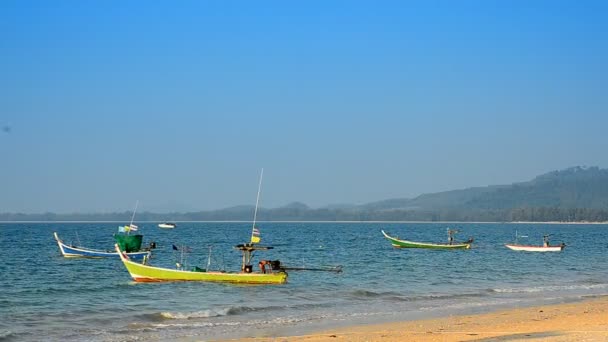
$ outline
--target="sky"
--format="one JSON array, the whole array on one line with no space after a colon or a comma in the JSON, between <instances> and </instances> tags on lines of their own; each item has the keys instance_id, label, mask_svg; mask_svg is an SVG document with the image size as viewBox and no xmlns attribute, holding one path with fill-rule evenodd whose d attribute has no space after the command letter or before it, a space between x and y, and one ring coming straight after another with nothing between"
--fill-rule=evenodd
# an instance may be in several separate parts
<instances>
[{"instance_id":1,"label":"sky","mask_svg":"<svg viewBox=\"0 0 608 342\"><path fill-rule=\"evenodd\" d=\"M608 167L608 95L608 2L602 1L157 1L4 1L0 4L0 212L107 212L132 210L138 199L139 210L160 212L209 210L255 203L260 169L265 168L260 205L274 208L297 200L315 208L331 204L359 204L391 198L409 198L425 193L530 180L540 174L577 165Z\"/></svg>"}]
</instances>

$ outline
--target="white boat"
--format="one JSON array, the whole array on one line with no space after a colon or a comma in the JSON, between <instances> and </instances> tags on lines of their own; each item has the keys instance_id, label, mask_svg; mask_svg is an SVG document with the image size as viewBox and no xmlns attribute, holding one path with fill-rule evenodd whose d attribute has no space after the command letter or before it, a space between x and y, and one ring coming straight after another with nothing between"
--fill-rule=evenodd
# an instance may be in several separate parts
<instances>
[{"instance_id":1,"label":"white boat","mask_svg":"<svg viewBox=\"0 0 608 342\"><path fill-rule=\"evenodd\" d=\"M550 246L549 242L549 235L543 235L543 246L527 245L522 245L517 243L518 237L528 237L526 236L518 236L516 231L516 239L515 243L511 244L505 244L506 247L512 250L518 251L539 252L558 252L564 249L566 245L563 242L559 245Z\"/></svg>"},{"instance_id":2,"label":"white boat","mask_svg":"<svg viewBox=\"0 0 608 342\"><path fill-rule=\"evenodd\" d=\"M539 246L525 245L505 244L506 247L512 250L518 251L541 252L558 252L564 249L566 244L562 244L557 246Z\"/></svg>"},{"instance_id":3,"label":"white boat","mask_svg":"<svg viewBox=\"0 0 608 342\"><path fill-rule=\"evenodd\" d=\"M54 236L57 242L62 255L67 258L95 258L116 257L120 257L116 251L94 249L67 244L59 238L57 233L53 232ZM151 248L148 248L137 251L125 253L130 259L141 261L139 260L149 259L151 255ZM141 234L138 239L136 236L131 235L131 239L125 241L135 241L131 243L137 244L138 241L141 246ZM115 237L118 241L122 239Z\"/></svg>"},{"instance_id":4,"label":"white boat","mask_svg":"<svg viewBox=\"0 0 608 342\"><path fill-rule=\"evenodd\" d=\"M158 224L158 226L159 228L170 229L176 228L176 224L174 223L164 222L166 223L162 223Z\"/></svg>"}]
</instances>

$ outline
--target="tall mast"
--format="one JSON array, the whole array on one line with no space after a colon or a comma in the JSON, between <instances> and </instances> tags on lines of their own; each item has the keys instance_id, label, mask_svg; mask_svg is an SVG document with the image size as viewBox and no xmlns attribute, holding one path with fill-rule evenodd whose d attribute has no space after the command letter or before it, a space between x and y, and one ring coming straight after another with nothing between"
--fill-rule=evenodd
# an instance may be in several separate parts
<instances>
[{"instance_id":1,"label":"tall mast","mask_svg":"<svg viewBox=\"0 0 608 342\"><path fill-rule=\"evenodd\" d=\"M131 227L131 226L133 223L134 218L138 205L138 200L136 200L136 203L135 208L133 212L129 227Z\"/></svg>"},{"instance_id":2,"label":"tall mast","mask_svg":"<svg viewBox=\"0 0 608 342\"><path fill-rule=\"evenodd\" d=\"M209 254L207 263L206 270L209 271L211 262L211 252L212 246L209 246Z\"/></svg>"},{"instance_id":3,"label":"tall mast","mask_svg":"<svg viewBox=\"0 0 608 342\"><path fill-rule=\"evenodd\" d=\"M264 169L262 167L259 182L259 183L257 195L253 221L252 228L252 235L255 228L255 222L256 222L258 206L262 182L263 174Z\"/></svg>"}]
</instances>

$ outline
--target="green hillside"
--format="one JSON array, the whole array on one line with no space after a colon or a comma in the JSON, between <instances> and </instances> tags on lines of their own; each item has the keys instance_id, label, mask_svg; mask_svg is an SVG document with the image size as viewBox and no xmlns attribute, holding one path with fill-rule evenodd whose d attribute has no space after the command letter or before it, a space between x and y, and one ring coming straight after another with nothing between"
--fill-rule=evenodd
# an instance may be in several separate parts
<instances>
[{"instance_id":1,"label":"green hillside","mask_svg":"<svg viewBox=\"0 0 608 342\"><path fill-rule=\"evenodd\" d=\"M596 167L588 168L575 167L560 171L554 171L537 177L529 182L514 184L510 186L499 188L494 191L481 194L468 201L465 206L469 208L494 209L502 209L526 207L578 208L599 209L608 209L608 170L603 170Z\"/></svg>"},{"instance_id":2,"label":"green hillside","mask_svg":"<svg viewBox=\"0 0 608 342\"><path fill-rule=\"evenodd\" d=\"M595 167L573 167L559 171L553 171L539 176L528 182L515 183L510 185L496 185L484 187L478 187L434 193L424 194L412 199L394 199L375 202L356 207L362 210L395 210L399 209L418 210L465 209L506 209L528 207L582 208L599 209L608 209L608 170Z\"/></svg>"},{"instance_id":3,"label":"green hillside","mask_svg":"<svg viewBox=\"0 0 608 342\"><path fill-rule=\"evenodd\" d=\"M301 202L293 202L280 208L260 208L257 216L260 221L492 221L496 222L523 221L608 221L608 170L595 167L574 167L563 170L550 172L539 176L530 181L505 185L497 185L426 194L421 195L412 199L402 198L389 199L360 205L337 205L314 209ZM248 221L252 219L254 207L249 205L226 208L221 210L163 214L146 212L138 213L138 221L164 221L168 216L177 221L216 221L237 220ZM81 220L128 221L131 216L131 211L122 213L60 214L51 213L35 214L0 213L0 221L70 221Z\"/></svg>"}]
</instances>

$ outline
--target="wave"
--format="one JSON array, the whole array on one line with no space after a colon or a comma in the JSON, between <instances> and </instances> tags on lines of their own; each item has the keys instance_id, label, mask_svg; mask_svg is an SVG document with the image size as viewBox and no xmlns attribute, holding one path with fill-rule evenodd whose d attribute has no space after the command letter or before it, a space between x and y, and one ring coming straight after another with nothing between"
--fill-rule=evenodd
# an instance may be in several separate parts
<instances>
[{"instance_id":1,"label":"wave","mask_svg":"<svg viewBox=\"0 0 608 342\"><path fill-rule=\"evenodd\" d=\"M410 301L414 300L414 297L403 296L402 294L395 292L390 291L386 292L377 292L369 290L357 289L358 290L353 290L347 293L346 296L356 300L381 299L391 301Z\"/></svg>"},{"instance_id":2,"label":"wave","mask_svg":"<svg viewBox=\"0 0 608 342\"><path fill-rule=\"evenodd\" d=\"M458 299L484 297L491 295L493 293L526 293L549 292L575 290L595 290L608 289L608 283L596 281L591 281L586 284L561 285L547 286L540 286L516 288L500 288L480 289L479 292L473 292L445 294L424 294L409 296L404 296L403 294L395 292L378 292L361 289L351 291L346 295L357 299L384 299L396 301L422 301L435 300Z\"/></svg>"},{"instance_id":3,"label":"wave","mask_svg":"<svg viewBox=\"0 0 608 342\"><path fill-rule=\"evenodd\" d=\"M551 292L559 291L580 290L607 289L608 289L608 283L597 283L595 284L588 284L566 285L542 286L529 287L515 288L499 288L491 289L491 292L500 293L528 293Z\"/></svg>"},{"instance_id":4,"label":"wave","mask_svg":"<svg viewBox=\"0 0 608 342\"><path fill-rule=\"evenodd\" d=\"M362 290L360 289L351 291L348 295L357 299L364 299L375 298L384 299L392 301L399 301L410 302L424 300L441 300L448 299L471 298L487 296L490 292L488 291L464 293L444 294L425 294L410 296L405 296L396 292L376 292L368 290Z\"/></svg>"},{"instance_id":5,"label":"wave","mask_svg":"<svg viewBox=\"0 0 608 342\"><path fill-rule=\"evenodd\" d=\"M395 294L397 293L381 292L376 292L368 290L357 289L350 292L349 293L350 296L357 298L375 298L384 296L390 294Z\"/></svg>"},{"instance_id":6,"label":"wave","mask_svg":"<svg viewBox=\"0 0 608 342\"><path fill-rule=\"evenodd\" d=\"M0 341L2 342L17 341L21 340L24 334L20 334L13 332L9 330L4 330L0 331Z\"/></svg>"},{"instance_id":7,"label":"wave","mask_svg":"<svg viewBox=\"0 0 608 342\"><path fill-rule=\"evenodd\" d=\"M227 316L238 315L250 312L270 310L275 310L282 307L271 306L265 307L258 307L258 308L246 306L228 306L230 307L208 309L199 311L187 312L171 312L167 311L149 314L144 314L139 316L146 321L157 322L168 320L183 320L207 318Z\"/></svg>"},{"instance_id":8,"label":"wave","mask_svg":"<svg viewBox=\"0 0 608 342\"><path fill-rule=\"evenodd\" d=\"M79 294L98 293L102 291L109 291L119 289L127 284L116 283L108 285L109 284L96 285L92 283L87 283L86 286L80 286L76 287L70 284L63 286L50 285L46 287L30 288L25 288L19 289L18 294L23 296L30 295L41 295L48 296L64 294L71 294L69 295Z\"/></svg>"},{"instance_id":9,"label":"wave","mask_svg":"<svg viewBox=\"0 0 608 342\"><path fill-rule=\"evenodd\" d=\"M585 282L589 284L596 285L605 284L605 281L603 280L591 278L592 279L587 279Z\"/></svg>"},{"instance_id":10,"label":"wave","mask_svg":"<svg viewBox=\"0 0 608 342\"><path fill-rule=\"evenodd\" d=\"M130 323L127 330L122 330L116 331L117 333L124 332L133 332L133 330L146 331L153 331L171 329L195 329L202 328L225 327L236 327L240 326L247 327L273 326L290 325L312 321L317 321L333 317L331 314L317 314L315 315L292 315L279 317L275 317L270 319L237 320L223 321L204 321L196 320L176 321L176 318L167 318L162 322L136 323ZM175 314L171 314L171 317L175 317ZM191 318L195 318L193 316L187 315Z\"/></svg>"},{"instance_id":11,"label":"wave","mask_svg":"<svg viewBox=\"0 0 608 342\"><path fill-rule=\"evenodd\" d=\"M484 297L488 295L488 291L482 292L463 293L447 294L436 294L424 295L416 297L416 299L425 300L439 300L452 299L475 298Z\"/></svg>"},{"instance_id":12,"label":"wave","mask_svg":"<svg viewBox=\"0 0 608 342\"><path fill-rule=\"evenodd\" d=\"M232 306L219 308L215 308L197 311L185 312L174 312L166 311L139 315L140 319L147 322L163 322L171 320L192 320L219 317L240 315L253 312L263 312L289 310L305 310L325 307L329 304L323 303L300 303L298 304L288 304L280 306L251 307L247 306Z\"/></svg>"},{"instance_id":13,"label":"wave","mask_svg":"<svg viewBox=\"0 0 608 342\"><path fill-rule=\"evenodd\" d=\"M470 301L462 302L457 302L445 304L440 306L424 306L419 308L419 310L424 311L429 311L451 309L464 309L478 307L486 307L495 306L508 305L520 302L522 301L518 299L510 299L508 300L492 300L477 302L468 302Z\"/></svg>"},{"instance_id":14,"label":"wave","mask_svg":"<svg viewBox=\"0 0 608 342\"><path fill-rule=\"evenodd\" d=\"M128 328L115 331L113 332L118 334L138 332L146 332L165 331L173 329L178 329L182 331L186 329L216 328L219 327L227 328L250 327L290 325L308 321L315 321L323 318L321 317L295 316L289 316L285 317L278 317L267 320L258 319L241 321L236 320L222 321L217 321L183 320L177 320L174 318L166 318L161 322L133 323L128 324ZM175 316L173 313L171 317Z\"/></svg>"},{"instance_id":15,"label":"wave","mask_svg":"<svg viewBox=\"0 0 608 342\"><path fill-rule=\"evenodd\" d=\"M243 306L238 306L234 307L230 307L215 309L211 309L193 312L162 312L158 314L165 319L187 319L206 318L224 316L236 315L247 312L256 311L257 309L251 307Z\"/></svg>"}]
</instances>

